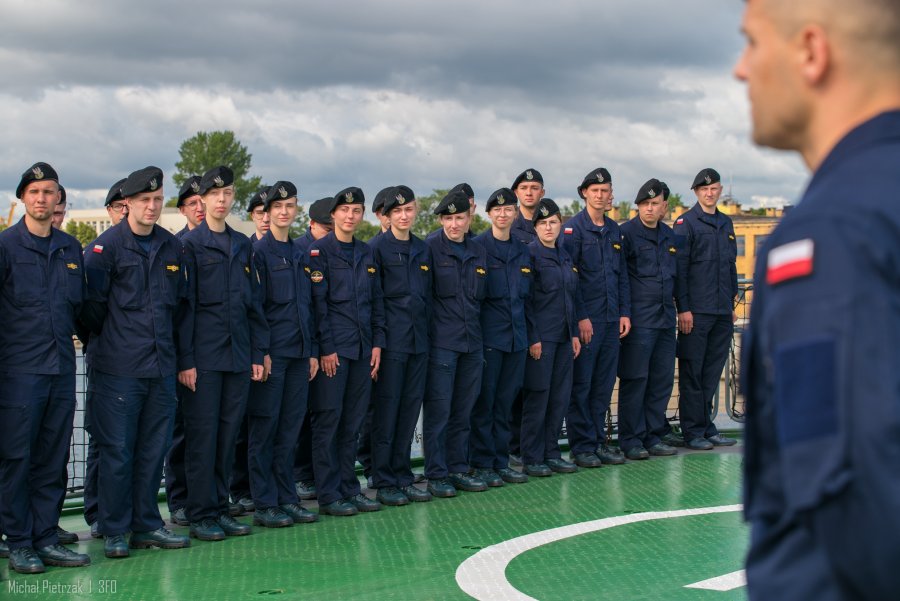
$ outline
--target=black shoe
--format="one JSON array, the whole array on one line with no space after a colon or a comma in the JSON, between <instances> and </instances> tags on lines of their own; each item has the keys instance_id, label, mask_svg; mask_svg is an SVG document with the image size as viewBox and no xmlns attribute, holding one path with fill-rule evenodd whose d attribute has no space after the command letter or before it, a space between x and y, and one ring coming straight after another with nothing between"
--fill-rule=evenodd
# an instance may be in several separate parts
<instances>
[{"instance_id":1,"label":"black shoe","mask_svg":"<svg viewBox=\"0 0 900 601\"><path fill-rule=\"evenodd\" d=\"M526 464L524 467L525 474L530 477L547 477L552 476L552 470L545 464L539 463L537 464Z\"/></svg>"},{"instance_id":2,"label":"black shoe","mask_svg":"<svg viewBox=\"0 0 900 601\"><path fill-rule=\"evenodd\" d=\"M571 459L578 467L589 468L597 468L602 466L602 461L596 454L588 452L584 452L571 455Z\"/></svg>"},{"instance_id":3,"label":"black shoe","mask_svg":"<svg viewBox=\"0 0 900 601\"><path fill-rule=\"evenodd\" d=\"M244 514L249 514L255 512L256 507L254 502L252 498L248 496L243 496L234 502L241 507Z\"/></svg>"},{"instance_id":4,"label":"black shoe","mask_svg":"<svg viewBox=\"0 0 900 601\"><path fill-rule=\"evenodd\" d=\"M447 478L440 478L438 479L430 479L427 485L427 489L434 497L443 498L449 498L457 496L457 491L454 485Z\"/></svg>"},{"instance_id":5,"label":"black shoe","mask_svg":"<svg viewBox=\"0 0 900 601\"><path fill-rule=\"evenodd\" d=\"M132 549L139 549L157 547L164 549L176 549L190 547L190 539L186 536L176 534L163 527L153 531L138 533L132 533L129 544Z\"/></svg>"},{"instance_id":6,"label":"black shoe","mask_svg":"<svg viewBox=\"0 0 900 601\"><path fill-rule=\"evenodd\" d=\"M354 506L361 512L374 512L379 511L383 508L380 502L372 500L361 493L344 500Z\"/></svg>"},{"instance_id":7,"label":"black shoe","mask_svg":"<svg viewBox=\"0 0 900 601\"><path fill-rule=\"evenodd\" d=\"M46 571L45 566L39 557L31 547L21 547L10 551L9 560L9 568L19 573L26 574L31 574L42 573Z\"/></svg>"},{"instance_id":8,"label":"black shoe","mask_svg":"<svg viewBox=\"0 0 900 601\"><path fill-rule=\"evenodd\" d=\"M491 469L475 469L474 476L484 481L488 487L503 487L504 482L500 475L495 471Z\"/></svg>"},{"instance_id":9,"label":"black shoe","mask_svg":"<svg viewBox=\"0 0 900 601\"><path fill-rule=\"evenodd\" d=\"M509 461L510 465L522 466L524 465L522 457L520 455L510 454L509 457Z\"/></svg>"},{"instance_id":10,"label":"black shoe","mask_svg":"<svg viewBox=\"0 0 900 601\"><path fill-rule=\"evenodd\" d=\"M661 442L667 445L675 447L685 447L685 442L684 437L680 435L673 432L670 432L663 437L662 436Z\"/></svg>"},{"instance_id":11,"label":"black shoe","mask_svg":"<svg viewBox=\"0 0 900 601\"><path fill-rule=\"evenodd\" d=\"M638 446L630 448L625 451L625 457L630 460L644 460L649 458L649 454L647 450L642 446Z\"/></svg>"},{"instance_id":12,"label":"black shoe","mask_svg":"<svg viewBox=\"0 0 900 601\"><path fill-rule=\"evenodd\" d=\"M431 493L425 490L420 489L410 484L409 486L401 487L400 490L411 502L426 502L431 501L433 497Z\"/></svg>"},{"instance_id":13,"label":"black shoe","mask_svg":"<svg viewBox=\"0 0 900 601\"><path fill-rule=\"evenodd\" d=\"M573 463L566 461L560 458L545 459L545 463L553 472L562 473L574 473L578 471L578 467Z\"/></svg>"},{"instance_id":14,"label":"black shoe","mask_svg":"<svg viewBox=\"0 0 900 601\"><path fill-rule=\"evenodd\" d=\"M57 526L56 530L59 544L63 545L68 544L75 544L79 541L79 537L76 533L70 532L58 526ZM46 565L52 565L51 563Z\"/></svg>"},{"instance_id":15,"label":"black shoe","mask_svg":"<svg viewBox=\"0 0 900 601\"><path fill-rule=\"evenodd\" d=\"M338 500L331 503L319 506L319 512L320 514L335 516L352 516L357 515L359 511L356 506L344 500Z\"/></svg>"},{"instance_id":16,"label":"black shoe","mask_svg":"<svg viewBox=\"0 0 900 601\"><path fill-rule=\"evenodd\" d=\"M90 565L91 560L89 555L78 553L60 544L56 544L39 548L35 550L38 556L44 565L62 567L80 567Z\"/></svg>"},{"instance_id":17,"label":"black shoe","mask_svg":"<svg viewBox=\"0 0 900 601\"><path fill-rule=\"evenodd\" d=\"M384 488L379 488L376 494L376 500L381 503L388 506L403 506L410 503L410 499L396 487L382 487Z\"/></svg>"},{"instance_id":18,"label":"black shoe","mask_svg":"<svg viewBox=\"0 0 900 601\"><path fill-rule=\"evenodd\" d=\"M596 454L603 464L612 465L620 465L625 463L625 458L620 450L621 449L604 444L599 447Z\"/></svg>"},{"instance_id":19,"label":"black shoe","mask_svg":"<svg viewBox=\"0 0 900 601\"><path fill-rule=\"evenodd\" d=\"M693 450L710 450L714 448L714 444L702 437L698 437L686 442L686 448Z\"/></svg>"},{"instance_id":20,"label":"black shoe","mask_svg":"<svg viewBox=\"0 0 900 601\"><path fill-rule=\"evenodd\" d=\"M5 541L0 541L0 558L8 558L10 553L10 551L8 545Z\"/></svg>"},{"instance_id":21,"label":"black shoe","mask_svg":"<svg viewBox=\"0 0 900 601\"><path fill-rule=\"evenodd\" d=\"M498 473L505 483L519 484L528 482L528 476L521 472L508 467L506 468L502 468L498 470Z\"/></svg>"},{"instance_id":22,"label":"black shoe","mask_svg":"<svg viewBox=\"0 0 900 601\"><path fill-rule=\"evenodd\" d=\"M299 481L295 483L295 490L300 500L312 500L317 498L317 492L315 483L311 481Z\"/></svg>"},{"instance_id":23,"label":"black shoe","mask_svg":"<svg viewBox=\"0 0 900 601\"><path fill-rule=\"evenodd\" d=\"M180 526L189 526L191 521L187 518L185 509L183 508L178 508L170 514L170 522Z\"/></svg>"},{"instance_id":24,"label":"black shoe","mask_svg":"<svg viewBox=\"0 0 900 601\"><path fill-rule=\"evenodd\" d=\"M247 513L244 507L238 503L228 502L228 512L231 517L236 517L244 515Z\"/></svg>"},{"instance_id":25,"label":"black shoe","mask_svg":"<svg viewBox=\"0 0 900 601\"><path fill-rule=\"evenodd\" d=\"M289 516L291 517L294 523L310 523L318 521L318 514L312 512L304 508L298 503L292 503L290 504L285 504L280 506L280 509Z\"/></svg>"},{"instance_id":26,"label":"black shoe","mask_svg":"<svg viewBox=\"0 0 900 601\"><path fill-rule=\"evenodd\" d=\"M270 507L265 509L256 509L253 516L253 524L269 528L279 528L292 526L294 522L292 517L287 514L280 507Z\"/></svg>"},{"instance_id":27,"label":"black shoe","mask_svg":"<svg viewBox=\"0 0 900 601\"><path fill-rule=\"evenodd\" d=\"M224 531L218 524L216 520L208 518L190 524L189 537L204 541L220 541L225 539L226 535Z\"/></svg>"},{"instance_id":28,"label":"black shoe","mask_svg":"<svg viewBox=\"0 0 900 601\"><path fill-rule=\"evenodd\" d=\"M91 538L96 539L102 539L103 537L99 530L99 522L94 521L90 526L90 534Z\"/></svg>"},{"instance_id":29,"label":"black shoe","mask_svg":"<svg viewBox=\"0 0 900 601\"><path fill-rule=\"evenodd\" d=\"M427 478L425 477L424 473L414 473L414 484L420 483L427 482Z\"/></svg>"},{"instance_id":30,"label":"black shoe","mask_svg":"<svg viewBox=\"0 0 900 601\"><path fill-rule=\"evenodd\" d=\"M677 454L677 449L674 447L661 442L660 442L646 449L649 454L653 456L671 456Z\"/></svg>"},{"instance_id":31,"label":"black shoe","mask_svg":"<svg viewBox=\"0 0 900 601\"><path fill-rule=\"evenodd\" d=\"M711 443L715 446L732 446L736 444L737 440L732 438L727 437L720 434L715 435L707 438L706 440Z\"/></svg>"},{"instance_id":32,"label":"black shoe","mask_svg":"<svg viewBox=\"0 0 900 601\"><path fill-rule=\"evenodd\" d=\"M467 473L451 473L448 478L449 482L457 489L463 490L469 492L482 492L487 490L488 488L487 484L482 479L472 476Z\"/></svg>"},{"instance_id":33,"label":"black shoe","mask_svg":"<svg viewBox=\"0 0 900 601\"><path fill-rule=\"evenodd\" d=\"M218 517L217 524L227 536L244 536L252 533L252 528L251 526L238 521L232 516L229 514L222 514Z\"/></svg>"},{"instance_id":34,"label":"black shoe","mask_svg":"<svg viewBox=\"0 0 900 601\"><path fill-rule=\"evenodd\" d=\"M130 556L129 547L124 534L105 537L104 546L104 553L107 558L124 558Z\"/></svg>"}]
</instances>

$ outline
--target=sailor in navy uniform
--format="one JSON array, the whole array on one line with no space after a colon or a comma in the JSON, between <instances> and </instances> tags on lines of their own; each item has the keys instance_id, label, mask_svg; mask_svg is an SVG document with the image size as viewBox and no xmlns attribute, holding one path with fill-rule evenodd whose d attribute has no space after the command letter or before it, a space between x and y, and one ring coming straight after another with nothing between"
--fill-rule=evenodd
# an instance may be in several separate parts
<instances>
[{"instance_id":1,"label":"sailor in navy uniform","mask_svg":"<svg viewBox=\"0 0 900 601\"><path fill-rule=\"evenodd\" d=\"M480 388L483 365L483 341L479 315L485 293L487 274L487 258L484 248L466 235L471 218L468 198L463 191L455 191L447 194L433 211L440 216L442 230L425 240L431 250L434 267L432 300L433 306L430 334L431 345L423 412L423 430L425 461L425 475L428 479L428 490L436 497L453 497L459 489L474 492L487 491L487 483L469 474L469 439L471 413Z\"/></svg>"},{"instance_id":2,"label":"sailor in navy uniform","mask_svg":"<svg viewBox=\"0 0 900 601\"><path fill-rule=\"evenodd\" d=\"M412 501L430 501L431 494L414 486L414 478L410 464L410 445L423 402L429 345L428 331L430 320L433 264L430 250L425 243L410 232L417 210L413 191L405 186L398 186L389 190L384 199L383 212L390 220L391 228L370 242L383 292L386 324L386 345L383 351L372 417L372 472L373 486L378 489L377 500L386 505L404 505Z\"/></svg>"},{"instance_id":3,"label":"sailor in navy uniform","mask_svg":"<svg viewBox=\"0 0 900 601\"><path fill-rule=\"evenodd\" d=\"M99 532L106 537L104 550L107 557L128 557L130 548L162 547L167 549L189 547L189 538L165 530L156 501L164 458L170 445L175 408L176 345L173 334L189 305L186 298L187 275L182 266L182 247L177 238L156 224L163 206L162 173L157 167L148 167L131 173L120 190L128 205L128 218L99 236L85 251L87 291L82 320L91 331L92 379L89 385L93 403L90 421L100 449L99 482ZM131 531L130 541L126 543L125 534Z\"/></svg>"},{"instance_id":4,"label":"sailor in navy uniform","mask_svg":"<svg viewBox=\"0 0 900 601\"><path fill-rule=\"evenodd\" d=\"M673 230L676 236L677 256L676 302L679 333L677 343L679 382L679 415L685 446L695 450L708 450L716 446L735 445L735 439L721 435L710 417L713 397L717 391L730 346L735 318L734 307L738 292L735 260L737 255L736 239L731 219L716 208L722 189L719 173L710 167L697 173L692 186L698 200L693 207L676 220Z\"/></svg>"},{"instance_id":5,"label":"sailor in navy uniform","mask_svg":"<svg viewBox=\"0 0 900 601\"><path fill-rule=\"evenodd\" d=\"M381 504L363 495L354 469L360 429L370 396L371 386L379 371L382 349L385 345L385 325L382 292L371 248L353 236L363 216L366 203L361 189L352 186L336 194L332 215L335 230L311 245L307 256L320 353L321 370L313 383L310 404L314 469L320 514L343 516L381 509Z\"/></svg>"},{"instance_id":6,"label":"sailor in navy uniform","mask_svg":"<svg viewBox=\"0 0 900 601\"><path fill-rule=\"evenodd\" d=\"M509 233L518 212L516 195L509 188L501 188L490 195L485 207L492 224L491 228L474 239L485 248L488 260L485 297L480 314L484 352L484 364L480 393L472 412L472 430L470 436L470 462L475 471L475 475L492 487L503 486L504 482L519 483L527 481L527 476L509 467L509 449L511 414L513 401L519 393L524 376L527 341L528 322L534 317L525 311L533 280L531 256L526 245Z\"/></svg>"},{"instance_id":7,"label":"sailor in navy uniform","mask_svg":"<svg viewBox=\"0 0 900 601\"><path fill-rule=\"evenodd\" d=\"M0 233L0 310L4 316L4 326L0 335L0 497L0 517L9 550L10 569L22 573L39 573L45 571L45 565L71 567L89 565L89 556L75 552L59 544L57 529L65 486L59 475L64 471L75 411L75 351L72 338L76 330L76 318L82 305L84 275L80 244L75 238L51 226L53 211L59 199L58 175L47 163L36 163L23 174L15 193L25 206L26 214L18 223Z\"/></svg>"},{"instance_id":8,"label":"sailor in navy uniform","mask_svg":"<svg viewBox=\"0 0 900 601\"><path fill-rule=\"evenodd\" d=\"M675 358L675 321L674 288L677 250L673 231L662 221L667 209L662 181L650 179L640 188L635 199L639 214L621 226L630 285L632 314L632 329L622 341L618 366L619 382L618 420L619 424L619 445L626 458L636 460L675 454L676 448L662 442L662 437L669 432L665 412L673 389Z\"/></svg>"},{"instance_id":9,"label":"sailor in navy uniform","mask_svg":"<svg viewBox=\"0 0 900 601\"><path fill-rule=\"evenodd\" d=\"M578 302L578 272L571 258L558 242L562 224L558 205L551 198L541 198L533 217L537 238L528 245L532 259L534 272L532 293L525 311L532 316L528 321L528 337L529 347L524 380L521 431L521 449L525 472L530 476L547 477L555 473L572 473L578 471L576 465L563 459L559 447L559 435L570 400L574 361L581 349L575 312Z\"/></svg>"},{"instance_id":10,"label":"sailor in navy uniform","mask_svg":"<svg viewBox=\"0 0 900 601\"><path fill-rule=\"evenodd\" d=\"M512 226L512 235L527 245L534 240L536 236L534 227L532 222L533 216L539 202L545 193L543 176L539 171L530 167L518 175L514 180L510 188L516 196L519 204L519 212Z\"/></svg>"},{"instance_id":11,"label":"sailor in navy uniform","mask_svg":"<svg viewBox=\"0 0 900 601\"><path fill-rule=\"evenodd\" d=\"M585 201L585 208L566 223L563 230L562 245L571 256L579 274L579 284L582 306L576 307L582 350L574 365L572 396L566 421L572 461L582 467L599 467L603 464L621 464L625 460L619 450L606 443L606 417L615 383L620 341L630 330L630 291L620 229L616 222L604 214L612 208L613 192L610 172L601 166L589 172L576 190Z\"/></svg>"},{"instance_id":12,"label":"sailor in navy uniform","mask_svg":"<svg viewBox=\"0 0 900 601\"><path fill-rule=\"evenodd\" d=\"M175 235L180 239L189 231L197 227L204 220L206 209L200 194L201 175L190 175L183 183L179 191L176 203L176 206L181 214L186 218L186 226Z\"/></svg>"}]
</instances>

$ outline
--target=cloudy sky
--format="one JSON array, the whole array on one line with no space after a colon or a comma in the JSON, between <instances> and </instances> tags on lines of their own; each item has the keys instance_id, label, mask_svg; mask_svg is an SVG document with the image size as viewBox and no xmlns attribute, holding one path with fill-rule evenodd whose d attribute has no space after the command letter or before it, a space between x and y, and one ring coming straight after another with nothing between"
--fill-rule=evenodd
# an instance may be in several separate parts
<instances>
[{"instance_id":1,"label":"cloudy sky","mask_svg":"<svg viewBox=\"0 0 900 601\"><path fill-rule=\"evenodd\" d=\"M353 184L372 196L384 186L407 183L420 195L467 180L481 200L530 166L542 171L548 195L567 203L584 174L600 165L612 171L617 201L630 200L644 180L656 176L687 197L694 173L709 165L719 170L739 201L749 205L794 203L807 177L795 156L756 148L749 140L748 106L744 89L730 74L743 42L739 34L741 0L494 0L438 2L407 0L316 2L264 0L236 3L212 0L158 0L153 2L0 0L0 214L5 212L21 173L36 160L48 161L58 170L76 209L100 206L110 183L149 163L172 175L181 142L200 130L232 129L253 155L252 173L269 182L285 178L299 185L302 200L310 201Z\"/></svg>"}]
</instances>

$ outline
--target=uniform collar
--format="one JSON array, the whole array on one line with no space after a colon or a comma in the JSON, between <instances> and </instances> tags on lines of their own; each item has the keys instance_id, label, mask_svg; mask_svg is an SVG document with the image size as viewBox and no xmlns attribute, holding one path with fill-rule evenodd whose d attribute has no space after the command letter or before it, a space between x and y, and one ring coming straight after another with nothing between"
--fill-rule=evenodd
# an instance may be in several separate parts
<instances>
[{"instance_id":1,"label":"uniform collar","mask_svg":"<svg viewBox=\"0 0 900 601\"><path fill-rule=\"evenodd\" d=\"M574 218L576 219L580 219L585 229L601 234L605 234L608 230L609 223L611 220L604 212L603 219L603 225L599 226L595 224L585 208Z\"/></svg>"},{"instance_id":2,"label":"uniform collar","mask_svg":"<svg viewBox=\"0 0 900 601\"><path fill-rule=\"evenodd\" d=\"M511 229L517 229L525 231L531 233L535 233L535 229L533 223L522 215L521 211L519 211L515 220L514 221Z\"/></svg>"},{"instance_id":3,"label":"uniform collar","mask_svg":"<svg viewBox=\"0 0 900 601\"><path fill-rule=\"evenodd\" d=\"M477 257L477 255L473 250L472 246L473 244L471 237L467 235L463 238L464 252L463 261ZM443 229L441 229L439 235L441 241L442 251L446 255L456 256L452 249L450 241Z\"/></svg>"},{"instance_id":4,"label":"uniform collar","mask_svg":"<svg viewBox=\"0 0 900 601\"><path fill-rule=\"evenodd\" d=\"M338 259L347 262L342 250L340 241L338 241L333 231L322 238L320 242L321 247L325 249L328 253ZM363 253L362 246L354 236L353 241L353 259L352 263L356 264Z\"/></svg>"},{"instance_id":5,"label":"uniform collar","mask_svg":"<svg viewBox=\"0 0 900 601\"><path fill-rule=\"evenodd\" d=\"M268 252L276 256L284 258L289 258L292 256L292 252L285 253L283 249L284 248L274 236L270 229L263 238L265 242ZM290 237L287 242L293 250L294 245L293 241Z\"/></svg>"},{"instance_id":6,"label":"uniform collar","mask_svg":"<svg viewBox=\"0 0 900 601\"><path fill-rule=\"evenodd\" d=\"M206 247L219 251L221 251L220 247L215 243L214 234L210 229L205 219L197 225L195 235L201 244ZM237 253L237 246L234 239L232 228L226 223L224 232L229 236L229 256L232 257Z\"/></svg>"},{"instance_id":7,"label":"uniform collar","mask_svg":"<svg viewBox=\"0 0 900 601\"><path fill-rule=\"evenodd\" d=\"M43 254L36 244L25 223L24 215L13 227L18 233L21 245L30 250ZM50 242L48 251L48 255L52 255L57 250L65 247L63 236L51 227L50 236Z\"/></svg>"},{"instance_id":8,"label":"uniform collar","mask_svg":"<svg viewBox=\"0 0 900 601\"><path fill-rule=\"evenodd\" d=\"M634 232L640 237L654 243L660 242L661 243L664 237L664 232L662 226L665 224L658 223L656 228L652 230L649 229L643 224L638 215L630 220L634 225Z\"/></svg>"},{"instance_id":9,"label":"uniform collar","mask_svg":"<svg viewBox=\"0 0 900 601\"><path fill-rule=\"evenodd\" d=\"M818 182L823 175L833 171L836 165L849 157L856 156L860 149L867 148L880 141L897 140L900 136L900 109L881 113L858 126L845 135L828 154L816 170L809 185L808 189L812 189Z\"/></svg>"},{"instance_id":10,"label":"uniform collar","mask_svg":"<svg viewBox=\"0 0 900 601\"><path fill-rule=\"evenodd\" d=\"M715 213L711 214L706 213L701 207L698 201L691 209L695 214L698 219L711 226L718 227L724 223L724 220L719 218L720 212L717 207Z\"/></svg>"},{"instance_id":11,"label":"uniform collar","mask_svg":"<svg viewBox=\"0 0 900 601\"><path fill-rule=\"evenodd\" d=\"M482 244L488 254L492 256L503 260L509 262L516 258L524 252L524 245L516 244L517 240L514 236L510 235L509 242L509 255L505 256L499 252L498 245L501 242L494 237L491 229L487 229L483 235L477 237L476 241Z\"/></svg>"}]
</instances>

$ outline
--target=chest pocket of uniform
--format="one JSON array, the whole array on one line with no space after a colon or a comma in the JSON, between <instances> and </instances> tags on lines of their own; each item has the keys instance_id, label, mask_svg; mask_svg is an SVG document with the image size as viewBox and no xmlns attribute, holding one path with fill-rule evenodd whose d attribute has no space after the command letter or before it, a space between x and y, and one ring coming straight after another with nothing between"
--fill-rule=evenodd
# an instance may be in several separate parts
<instances>
[{"instance_id":1,"label":"chest pocket of uniform","mask_svg":"<svg viewBox=\"0 0 900 601\"><path fill-rule=\"evenodd\" d=\"M45 279L44 270L36 257L16 257L13 262L14 282L14 298L17 305L24 306L32 306L41 304L45 285Z\"/></svg>"},{"instance_id":2,"label":"chest pocket of uniform","mask_svg":"<svg viewBox=\"0 0 900 601\"><path fill-rule=\"evenodd\" d=\"M506 265L499 263L489 263L488 266L486 280L486 298L497 298L504 299L509 298L510 294L506 270Z\"/></svg>"},{"instance_id":3,"label":"chest pocket of uniform","mask_svg":"<svg viewBox=\"0 0 900 601\"><path fill-rule=\"evenodd\" d=\"M198 304L203 305L217 304L224 301L227 292L226 287L227 280L225 270L226 265L223 257L217 256L205 257L198 261Z\"/></svg>"},{"instance_id":4,"label":"chest pocket of uniform","mask_svg":"<svg viewBox=\"0 0 900 601\"><path fill-rule=\"evenodd\" d=\"M525 298L530 294L533 276L532 269L530 264L524 264L519 266L518 290L520 298Z\"/></svg>"},{"instance_id":5,"label":"chest pocket of uniform","mask_svg":"<svg viewBox=\"0 0 900 601\"><path fill-rule=\"evenodd\" d=\"M657 275L659 268L657 257L657 250L655 246L651 245L640 246L637 250L635 262L638 277L653 277Z\"/></svg>"},{"instance_id":6,"label":"chest pocket of uniform","mask_svg":"<svg viewBox=\"0 0 900 601\"><path fill-rule=\"evenodd\" d=\"M406 296L410 294L410 287L409 274L407 264L404 260L398 257L394 257L389 260L385 260L382 264L382 286L384 296L390 298Z\"/></svg>"},{"instance_id":7,"label":"chest pocket of uniform","mask_svg":"<svg viewBox=\"0 0 900 601\"><path fill-rule=\"evenodd\" d=\"M123 260L116 265L116 272L112 287L112 293L118 305L122 308L128 310L137 310L143 306L145 283L144 271L142 266L137 260Z\"/></svg>"},{"instance_id":8,"label":"chest pocket of uniform","mask_svg":"<svg viewBox=\"0 0 900 601\"><path fill-rule=\"evenodd\" d=\"M174 306L178 299L179 291L179 287L184 277L183 268L180 264L178 258L173 256L160 258L162 275L161 284L164 300L169 306Z\"/></svg>"},{"instance_id":9,"label":"chest pocket of uniform","mask_svg":"<svg viewBox=\"0 0 900 601\"><path fill-rule=\"evenodd\" d=\"M440 262L435 264L435 278L434 283L435 295L440 298L449 298L455 296L459 290L459 278L456 263L452 261Z\"/></svg>"},{"instance_id":10,"label":"chest pocket of uniform","mask_svg":"<svg viewBox=\"0 0 900 601\"><path fill-rule=\"evenodd\" d=\"M354 270L347 263L337 260L329 261L328 267L329 271L328 275L329 279L328 286L329 297L334 301L345 302L353 299L355 290L354 281Z\"/></svg>"},{"instance_id":11,"label":"chest pocket of uniform","mask_svg":"<svg viewBox=\"0 0 900 601\"><path fill-rule=\"evenodd\" d=\"M486 294L488 274L486 269L480 266L476 266L468 269L472 269L471 276L473 279L473 285L472 287L474 298L479 301L484 299Z\"/></svg>"},{"instance_id":12,"label":"chest pocket of uniform","mask_svg":"<svg viewBox=\"0 0 900 601\"><path fill-rule=\"evenodd\" d=\"M582 240L581 249L581 264L580 268L590 272L603 270L603 258L599 243L595 238L586 238Z\"/></svg>"},{"instance_id":13,"label":"chest pocket of uniform","mask_svg":"<svg viewBox=\"0 0 900 601\"><path fill-rule=\"evenodd\" d=\"M64 260L65 264L63 268L66 273L67 271L66 284L67 298L71 303L76 304L80 303L83 299L84 289L84 282L82 270L78 267L76 262L71 260ZM70 265L75 265L77 268L71 268Z\"/></svg>"},{"instance_id":14,"label":"chest pocket of uniform","mask_svg":"<svg viewBox=\"0 0 900 601\"><path fill-rule=\"evenodd\" d=\"M560 289L563 283L562 276L562 271L559 264L548 260L542 260L539 265L540 271L539 282L541 291L549 293L554 292ZM574 272L571 273L577 277Z\"/></svg>"},{"instance_id":15,"label":"chest pocket of uniform","mask_svg":"<svg viewBox=\"0 0 900 601\"><path fill-rule=\"evenodd\" d=\"M694 236L693 242L692 257L694 261L713 261L716 257L716 236L712 233L699 233Z\"/></svg>"},{"instance_id":16,"label":"chest pocket of uniform","mask_svg":"<svg viewBox=\"0 0 900 601\"><path fill-rule=\"evenodd\" d=\"M288 262L269 266L269 288L268 292L269 300L276 304L285 304L290 302L294 296L294 285L292 265Z\"/></svg>"}]
</instances>

